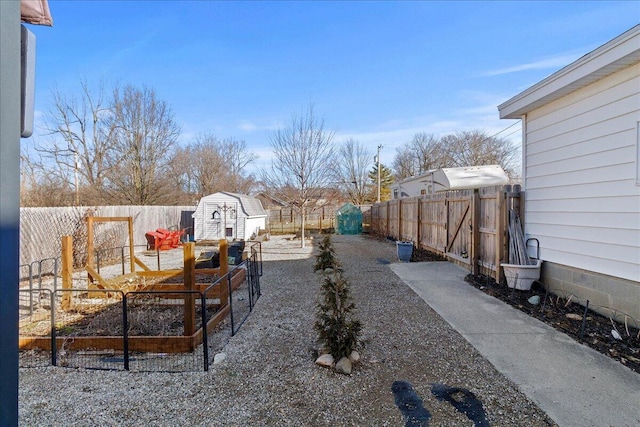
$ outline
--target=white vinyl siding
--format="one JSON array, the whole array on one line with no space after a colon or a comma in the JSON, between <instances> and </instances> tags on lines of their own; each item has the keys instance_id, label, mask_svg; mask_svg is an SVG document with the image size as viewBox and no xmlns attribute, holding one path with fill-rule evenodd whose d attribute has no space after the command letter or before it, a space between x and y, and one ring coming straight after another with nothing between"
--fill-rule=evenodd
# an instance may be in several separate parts
<instances>
[{"instance_id":1,"label":"white vinyl siding","mask_svg":"<svg viewBox=\"0 0 640 427\"><path fill-rule=\"evenodd\" d=\"M637 155L636 160L636 184L640 186L640 122L639 120L636 124L636 151Z\"/></svg>"},{"instance_id":2,"label":"white vinyl siding","mask_svg":"<svg viewBox=\"0 0 640 427\"><path fill-rule=\"evenodd\" d=\"M638 183L638 124L640 120L640 64L635 64L526 114L526 156L524 164L526 196L525 212L526 234L540 240L542 258L553 262L636 281L640 280L640 187Z\"/></svg>"}]
</instances>

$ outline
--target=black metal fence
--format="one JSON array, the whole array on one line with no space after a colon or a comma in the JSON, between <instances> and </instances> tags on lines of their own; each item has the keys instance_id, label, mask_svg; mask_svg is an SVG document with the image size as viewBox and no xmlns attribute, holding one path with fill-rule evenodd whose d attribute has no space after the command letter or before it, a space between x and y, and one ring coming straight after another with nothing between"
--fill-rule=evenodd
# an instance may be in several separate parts
<instances>
[{"instance_id":1,"label":"black metal fence","mask_svg":"<svg viewBox=\"0 0 640 427\"><path fill-rule=\"evenodd\" d=\"M261 294L260 281L262 274L261 245L251 244L249 257L220 278L214 277L206 288L199 290L143 290L127 292L107 289L49 289L34 285L20 290L20 330L21 340L20 367L35 367L49 365L91 369L148 371L187 371L208 370L217 352L221 350L229 337L236 334L253 309ZM185 325L190 321L195 334L185 337ZM242 268L246 278L239 283L233 279ZM173 351L177 345L181 352L167 351L169 340ZM193 314L186 306L195 308Z\"/></svg>"}]
</instances>

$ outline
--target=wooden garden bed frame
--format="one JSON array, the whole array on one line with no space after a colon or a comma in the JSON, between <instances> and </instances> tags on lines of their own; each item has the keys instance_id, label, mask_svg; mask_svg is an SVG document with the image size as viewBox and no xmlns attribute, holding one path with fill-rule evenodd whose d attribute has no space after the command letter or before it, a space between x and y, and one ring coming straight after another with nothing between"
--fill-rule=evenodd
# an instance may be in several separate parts
<instances>
[{"instance_id":1,"label":"wooden garden bed frame","mask_svg":"<svg viewBox=\"0 0 640 427\"><path fill-rule=\"evenodd\" d=\"M169 353L182 353L194 351L203 341L204 330L208 335L229 313L229 291L226 280L221 280L204 296L208 299L215 298L219 299L218 309L214 316L207 321L206 328L201 327L196 329L196 315L195 310L197 293L171 297L184 300L184 334L180 336L131 336L127 338L129 351ZM153 271L134 255L132 244L130 247L131 273L104 280L93 266L93 257L89 256L85 270L88 276L88 289L95 289L97 294L102 294L106 291L123 292L131 292L122 283L133 276L157 279L166 279L183 275L183 284L168 284L156 283L140 290L165 291L169 293L177 291L195 291L204 292L211 284L196 284L195 255L195 242L188 242L183 245L183 269ZM74 336L56 338L56 345L58 349L64 348L68 350L90 349L101 350L109 349L122 351L124 347L124 336ZM60 306L63 311L73 310L74 302L72 287L73 259L73 244L71 236L63 236L62 241L62 290L69 290L63 294ZM129 241L133 243L133 217L87 217L89 255L93 250L93 226L94 222L125 221L129 222ZM225 277L229 271L228 261L228 242L222 239L219 247L221 264L219 268L207 269L198 269L198 274ZM19 350L39 349L51 350L51 336L45 337L19 336ZM231 286L232 290L237 289L246 279L246 269L239 268L232 271ZM136 265L140 267L143 271L136 271Z\"/></svg>"}]
</instances>

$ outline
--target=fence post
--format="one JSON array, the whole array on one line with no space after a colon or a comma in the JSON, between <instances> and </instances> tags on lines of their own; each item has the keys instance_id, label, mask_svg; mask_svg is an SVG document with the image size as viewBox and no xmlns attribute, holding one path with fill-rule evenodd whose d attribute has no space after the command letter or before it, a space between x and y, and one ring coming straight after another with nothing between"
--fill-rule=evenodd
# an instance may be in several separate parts
<instances>
[{"instance_id":1,"label":"fence post","mask_svg":"<svg viewBox=\"0 0 640 427\"><path fill-rule=\"evenodd\" d=\"M209 366L208 339L208 328L206 304L206 297L204 293L200 291L200 299L202 320L202 344L203 348L204 368L205 371L208 371Z\"/></svg>"},{"instance_id":2,"label":"fence post","mask_svg":"<svg viewBox=\"0 0 640 427\"><path fill-rule=\"evenodd\" d=\"M136 266L135 259L135 245L133 233L133 217L129 216L127 221L128 225L129 248L130 266L130 273L134 273L136 269L135 264ZM160 266L158 269L160 270Z\"/></svg>"},{"instance_id":3,"label":"fence post","mask_svg":"<svg viewBox=\"0 0 640 427\"><path fill-rule=\"evenodd\" d=\"M190 291L195 289L195 242L189 242L184 244L183 248L184 266L184 282L185 290ZM185 295L184 306L184 336L192 336L195 332L195 301L193 293L189 293Z\"/></svg>"},{"instance_id":4,"label":"fence post","mask_svg":"<svg viewBox=\"0 0 640 427\"><path fill-rule=\"evenodd\" d=\"M61 301L61 308L66 311L71 308L71 293L72 285L73 263L73 245L71 236L62 236L62 285L63 293Z\"/></svg>"},{"instance_id":5,"label":"fence post","mask_svg":"<svg viewBox=\"0 0 640 427\"><path fill-rule=\"evenodd\" d=\"M417 203L416 214L417 214L416 223L416 247L421 250L421 231L422 209L422 198L418 198L416 199Z\"/></svg>"},{"instance_id":6,"label":"fence post","mask_svg":"<svg viewBox=\"0 0 640 427\"><path fill-rule=\"evenodd\" d=\"M128 313L127 298L127 294L122 293L122 306L123 314L122 312L123 332L123 355L124 369L128 371L129 369L129 363L128 328Z\"/></svg>"},{"instance_id":7,"label":"fence post","mask_svg":"<svg viewBox=\"0 0 640 427\"><path fill-rule=\"evenodd\" d=\"M505 187L503 185L496 193L496 198L495 202L496 206L496 217L495 221L496 225L496 230L495 245L496 247L494 265L495 265L494 278L496 282L500 282L500 265L505 259L505 254L506 224L506 204L505 202L507 194Z\"/></svg>"},{"instance_id":8,"label":"fence post","mask_svg":"<svg viewBox=\"0 0 640 427\"><path fill-rule=\"evenodd\" d=\"M385 203L386 213L385 229L385 233L386 237L390 235L390 201L387 201L383 203Z\"/></svg>"},{"instance_id":9,"label":"fence post","mask_svg":"<svg viewBox=\"0 0 640 427\"><path fill-rule=\"evenodd\" d=\"M471 213L471 263L472 261L471 271L473 275L478 275L479 271L480 233L480 211L481 203L478 189L474 189L471 198L471 204L472 208Z\"/></svg>"},{"instance_id":10,"label":"fence post","mask_svg":"<svg viewBox=\"0 0 640 427\"><path fill-rule=\"evenodd\" d=\"M398 199L398 209L397 207L398 217L397 223L398 231L398 236L397 240L404 240L403 238L402 225L402 213L403 215L402 199Z\"/></svg>"},{"instance_id":11,"label":"fence post","mask_svg":"<svg viewBox=\"0 0 640 427\"><path fill-rule=\"evenodd\" d=\"M93 269L94 265L94 255L95 257L94 248L94 223L93 216L87 216L86 220L87 222L87 266ZM88 272L88 288L91 288L95 278Z\"/></svg>"}]
</instances>

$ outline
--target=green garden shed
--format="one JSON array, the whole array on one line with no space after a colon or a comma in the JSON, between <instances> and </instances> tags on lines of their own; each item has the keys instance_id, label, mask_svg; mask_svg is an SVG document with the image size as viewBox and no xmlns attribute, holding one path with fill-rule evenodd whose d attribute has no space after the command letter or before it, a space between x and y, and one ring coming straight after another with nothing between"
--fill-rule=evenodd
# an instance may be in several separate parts
<instances>
[{"instance_id":1,"label":"green garden shed","mask_svg":"<svg viewBox=\"0 0 640 427\"><path fill-rule=\"evenodd\" d=\"M337 234L352 235L362 234L362 224L363 216L361 210L356 206L350 203L347 203L340 208L336 213Z\"/></svg>"}]
</instances>

